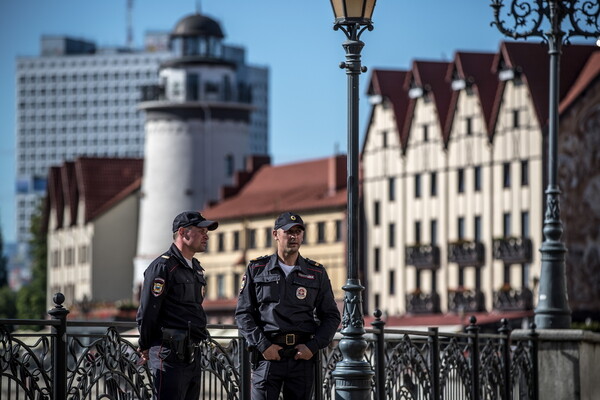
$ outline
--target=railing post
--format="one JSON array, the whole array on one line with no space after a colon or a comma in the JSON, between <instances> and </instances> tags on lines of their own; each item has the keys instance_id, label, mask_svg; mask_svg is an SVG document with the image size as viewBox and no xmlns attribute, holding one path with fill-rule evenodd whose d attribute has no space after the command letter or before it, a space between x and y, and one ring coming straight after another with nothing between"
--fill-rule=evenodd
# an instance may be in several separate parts
<instances>
[{"instance_id":1,"label":"railing post","mask_svg":"<svg viewBox=\"0 0 600 400\"><path fill-rule=\"evenodd\" d=\"M239 359L240 365L240 389L241 391L240 396L240 400L251 400L251 369L250 358L248 348L248 344L243 336L239 338L241 342Z\"/></svg>"},{"instance_id":2,"label":"railing post","mask_svg":"<svg viewBox=\"0 0 600 400\"><path fill-rule=\"evenodd\" d=\"M530 337L529 342L531 350L532 367L533 395L533 400L539 400L539 380L538 357L538 345L539 347L538 339L539 335L536 331L536 324L532 323L530 327L531 329L529 336Z\"/></svg>"},{"instance_id":3,"label":"railing post","mask_svg":"<svg viewBox=\"0 0 600 400\"><path fill-rule=\"evenodd\" d=\"M439 351L439 327L429 327L428 330L429 333L428 340L430 346L429 355L430 373L432 377L431 396L433 400L440 400L440 374Z\"/></svg>"},{"instance_id":4,"label":"railing post","mask_svg":"<svg viewBox=\"0 0 600 400\"><path fill-rule=\"evenodd\" d=\"M62 306L66 297L61 293L57 293L52 297L56 306L47 312L53 319L61 321L59 325L53 325L52 329L54 334L54 343L52 353L53 400L59 400L66 399L67 389L67 331L66 316L70 311L66 309Z\"/></svg>"},{"instance_id":5,"label":"railing post","mask_svg":"<svg viewBox=\"0 0 600 400\"><path fill-rule=\"evenodd\" d=\"M385 347L384 330L385 322L381 320L382 312L377 308L374 313L375 320L371 324L375 329L375 343L376 341L375 350L375 372L376 394L376 400L386 400L385 391Z\"/></svg>"},{"instance_id":6,"label":"railing post","mask_svg":"<svg viewBox=\"0 0 600 400\"><path fill-rule=\"evenodd\" d=\"M508 320L503 318L501 321L501 328L497 331L504 336L501 340L503 363L503 372L505 384L504 391L504 399L509 400L511 399L512 386L511 371L510 365L511 361L510 340L511 329L508 325Z\"/></svg>"},{"instance_id":7,"label":"railing post","mask_svg":"<svg viewBox=\"0 0 600 400\"><path fill-rule=\"evenodd\" d=\"M479 400L481 395L480 387L479 346L479 340L478 336L479 332L479 328L476 324L477 321L475 316L470 316L470 325L466 329L469 335L468 340L470 349L471 373L472 380L471 397L474 400Z\"/></svg>"},{"instance_id":8,"label":"railing post","mask_svg":"<svg viewBox=\"0 0 600 400\"><path fill-rule=\"evenodd\" d=\"M314 383L313 387L314 395L313 400L323 400L323 381L322 354L323 350L319 350L315 356Z\"/></svg>"}]
</instances>

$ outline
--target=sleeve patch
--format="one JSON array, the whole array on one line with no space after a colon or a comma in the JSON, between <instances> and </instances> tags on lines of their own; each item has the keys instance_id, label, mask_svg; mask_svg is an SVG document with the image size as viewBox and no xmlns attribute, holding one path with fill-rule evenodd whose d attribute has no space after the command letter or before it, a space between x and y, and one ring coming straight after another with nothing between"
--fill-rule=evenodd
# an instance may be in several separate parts
<instances>
[{"instance_id":1,"label":"sleeve patch","mask_svg":"<svg viewBox=\"0 0 600 400\"><path fill-rule=\"evenodd\" d=\"M242 292L245 287L247 279L247 275L245 274L244 274L241 281L240 288L240 293Z\"/></svg>"},{"instance_id":2,"label":"sleeve patch","mask_svg":"<svg viewBox=\"0 0 600 400\"><path fill-rule=\"evenodd\" d=\"M154 279L151 290L153 295L156 297L160 296L164 292L165 284L165 280L162 278L158 278L158 277Z\"/></svg>"}]
</instances>

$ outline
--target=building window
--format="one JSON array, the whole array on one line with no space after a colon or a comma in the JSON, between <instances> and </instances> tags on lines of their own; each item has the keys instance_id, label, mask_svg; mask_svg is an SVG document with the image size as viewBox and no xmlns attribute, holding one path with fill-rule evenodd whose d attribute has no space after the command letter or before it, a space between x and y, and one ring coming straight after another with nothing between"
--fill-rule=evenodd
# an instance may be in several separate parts
<instances>
[{"instance_id":1,"label":"building window","mask_svg":"<svg viewBox=\"0 0 600 400\"><path fill-rule=\"evenodd\" d=\"M424 142L428 142L428 125L424 125L422 126L423 140Z\"/></svg>"},{"instance_id":2,"label":"building window","mask_svg":"<svg viewBox=\"0 0 600 400\"><path fill-rule=\"evenodd\" d=\"M225 159L226 175L226 176L230 177L233 176L234 172L234 158L232 154L228 154Z\"/></svg>"},{"instance_id":3,"label":"building window","mask_svg":"<svg viewBox=\"0 0 600 400\"><path fill-rule=\"evenodd\" d=\"M388 133L387 131L383 131L381 132L382 136L382 146L383 148L387 148L388 146Z\"/></svg>"},{"instance_id":4,"label":"building window","mask_svg":"<svg viewBox=\"0 0 600 400\"><path fill-rule=\"evenodd\" d=\"M481 167L479 166L475 166L474 169L474 189L476 192L481 190Z\"/></svg>"},{"instance_id":5,"label":"building window","mask_svg":"<svg viewBox=\"0 0 600 400\"><path fill-rule=\"evenodd\" d=\"M505 188L509 188L511 183L510 168L510 163L507 162L503 164L503 187Z\"/></svg>"},{"instance_id":6,"label":"building window","mask_svg":"<svg viewBox=\"0 0 600 400\"><path fill-rule=\"evenodd\" d=\"M421 178L420 174L416 174L415 177L414 183L415 185L414 189L415 191L415 198L420 198L421 196Z\"/></svg>"},{"instance_id":7,"label":"building window","mask_svg":"<svg viewBox=\"0 0 600 400\"><path fill-rule=\"evenodd\" d=\"M481 217L479 216L475 216L474 219L474 241L479 242L481 241Z\"/></svg>"},{"instance_id":8,"label":"building window","mask_svg":"<svg viewBox=\"0 0 600 400\"><path fill-rule=\"evenodd\" d=\"M421 242L421 222L419 221L415 221L414 227L415 241L416 244L420 244Z\"/></svg>"},{"instance_id":9,"label":"building window","mask_svg":"<svg viewBox=\"0 0 600 400\"><path fill-rule=\"evenodd\" d=\"M380 249L379 247L375 247L374 250L374 258L373 262L374 266L374 272L379 272L380 270Z\"/></svg>"},{"instance_id":10,"label":"building window","mask_svg":"<svg viewBox=\"0 0 600 400\"><path fill-rule=\"evenodd\" d=\"M523 238L528 238L530 234L529 229L529 212L524 210L521 214L521 234Z\"/></svg>"},{"instance_id":11,"label":"building window","mask_svg":"<svg viewBox=\"0 0 600 400\"><path fill-rule=\"evenodd\" d=\"M247 236L247 247L250 249L254 249L257 247L256 244L256 229L248 229L246 230Z\"/></svg>"},{"instance_id":12,"label":"building window","mask_svg":"<svg viewBox=\"0 0 600 400\"><path fill-rule=\"evenodd\" d=\"M389 226L388 243L390 248L394 248L395 246L395 223L390 223Z\"/></svg>"},{"instance_id":13,"label":"building window","mask_svg":"<svg viewBox=\"0 0 600 400\"><path fill-rule=\"evenodd\" d=\"M234 295L237 295L239 293L241 282L240 274L238 273L234 273L233 276L233 291Z\"/></svg>"},{"instance_id":14,"label":"building window","mask_svg":"<svg viewBox=\"0 0 600 400\"><path fill-rule=\"evenodd\" d=\"M324 243L325 241L325 222L318 222L317 225L317 242L320 243Z\"/></svg>"},{"instance_id":15,"label":"building window","mask_svg":"<svg viewBox=\"0 0 600 400\"><path fill-rule=\"evenodd\" d=\"M464 239L465 234L465 230L464 217L458 217L457 224L457 236L458 240L460 240Z\"/></svg>"},{"instance_id":16,"label":"building window","mask_svg":"<svg viewBox=\"0 0 600 400\"><path fill-rule=\"evenodd\" d=\"M224 250L224 233L218 233L218 250L219 252L223 252Z\"/></svg>"},{"instance_id":17,"label":"building window","mask_svg":"<svg viewBox=\"0 0 600 400\"><path fill-rule=\"evenodd\" d=\"M388 180L388 197L389 201L394 201L395 199L395 178L393 177L389 177Z\"/></svg>"},{"instance_id":18,"label":"building window","mask_svg":"<svg viewBox=\"0 0 600 400\"><path fill-rule=\"evenodd\" d=\"M503 236L506 237L510 237L511 233L511 217L510 213L504 213L503 216Z\"/></svg>"},{"instance_id":19,"label":"building window","mask_svg":"<svg viewBox=\"0 0 600 400\"><path fill-rule=\"evenodd\" d=\"M335 223L335 241L338 242L342 241L342 228L343 228L342 224L342 220L336 220Z\"/></svg>"},{"instance_id":20,"label":"building window","mask_svg":"<svg viewBox=\"0 0 600 400\"><path fill-rule=\"evenodd\" d=\"M464 191L464 169L460 168L457 172L457 187L458 193L463 193Z\"/></svg>"},{"instance_id":21,"label":"building window","mask_svg":"<svg viewBox=\"0 0 600 400\"><path fill-rule=\"evenodd\" d=\"M379 201L375 201L374 203L373 212L373 216L374 224L375 226L379 226L380 222L380 203Z\"/></svg>"},{"instance_id":22,"label":"building window","mask_svg":"<svg viewBox=\"0 0 600 400\"><path fill-rule=\"evenodd\" d=\"M514 128L518 128L520 123L519 118L519 110L516 109L512 111L512 127Z\"/></svg>"},{"instance_id":23,"label":"building window","mask_svg":"<svg viewBox=\"0 0 600 400\"><path fill-rule=\"evenodd\" d=\"M217 277L217 298L221 299L226 297L225 288L225 276L222 274L218 274Z\"/></svg>"},{"instance_id":24,"label":"building window","mask_svg":"<svg viewBox=\"0 0 600 400\"><path fill-rule=\"evenodd\" d=\"M394 270L390 270L389 273L389 295L394 295L395 293L395 272Z\"/></svg>"},{"instance_id":25,"label":"building window","mask_svg":"<svg viewBox=\"0 0 600 400\"><path fill-rule=\"evenodd\" d=\"M268 227L264 229L265 239L265 248L270 248L272 245L272 229Z\"/></svg>"},{"instance_id":26,"label":"building window","mask_svg":"<svg viewBox=\"0 0 600 400\"><path fill-rule=\"evenodd\" d=\"M521 185L524 186L528 186L529 182L529 175L528 160L522 160L521 163Z\"/></svg>"},{"instance_id":27,"label":"building window","mask_svg":"<svg viewBox=\"0 0 600 400\"><path fill-rule=\"evenodd\" d=\"M466 135L472 135L472 117L466 117L465 120L465 129Z\"/></svg>"},{"instance_id":28,"label":"building window","mask_svg":"<svg viewBox=\"0 0 600 400\"><path fill-rule=\"evenodd\" d=\"M431 196L433 197L437 196L437 176L436 172L432 172L430 176L431 181L430 182L430 188Z\"/></svg>"},{"instance_id":29,"label":"building window","mask_svg":"<svg viewBox=\"0 0 600 400\"><path fill-rule=\"evenodd\" d=\"M234 233L233 231L233 250L239 250L240 246L240 238L239 231L235 231Z\"/></svg>"},{"instance_id":30,"label":"building window","mask_svg":"<svg viewBox=\"0 0 600 400\"><path fill-rule=\"evenodd\" d=\"M437 241L437 221L438 220L434 219L430 221L430 233L431 245L436 245Z\"/></svg>"}]
</instances>

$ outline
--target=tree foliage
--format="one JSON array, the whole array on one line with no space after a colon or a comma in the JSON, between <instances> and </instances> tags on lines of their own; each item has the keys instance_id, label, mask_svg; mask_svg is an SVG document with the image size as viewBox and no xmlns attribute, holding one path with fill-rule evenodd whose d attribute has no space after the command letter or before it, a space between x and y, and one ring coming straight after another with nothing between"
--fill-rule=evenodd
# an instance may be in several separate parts
<instances>
[{"instance_id":1,"label":"tree foliage","mask_svg":"<svg viewBox=\"0 0 600 400\"><path fill-rule=\"evenodd\" d=\"M18 319L41 319L45 318L47 313L46 306L47 258L47 234L43 226L43 210L41 204L36 213L32 216L31 223L31 231L32 237L29 244L31 257L32 279L29 285L22 287L17 294L16 306Z\"/></svg>"}]
</instances>

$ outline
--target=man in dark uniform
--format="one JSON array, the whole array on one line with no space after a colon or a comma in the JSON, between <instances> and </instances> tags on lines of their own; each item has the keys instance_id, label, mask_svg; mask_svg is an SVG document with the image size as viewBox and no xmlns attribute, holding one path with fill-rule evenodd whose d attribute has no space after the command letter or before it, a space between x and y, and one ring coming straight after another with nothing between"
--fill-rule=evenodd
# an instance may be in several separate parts
<instances>
[{"instance_id":1,"label":"man in dark uniform","mask_svg":"<svg viewBox=\"0 0 600 400\"><path fill-rule=\"evenodd\" d=\"M285 400L309 399L313 384L316 353L330 343L341 321L340 314L333 296L330 280L324 267L318 263L300 256L299 249L303 240L305 228L302 218L298 214L286 212L277 217L272 234L277 244L277 253L251 260L242 281L236 312L236 322L241 333L247 341L253 353L252 400L277 400L282 389Z\"/></svg>"},{"instance_id":2,"label":"man in dark uniform","mask_svg":"<svg viewBox=\"0 0 600 400\"><path fill-rule=\"evenodd\" d=\"M176 216L173 222L173 243L168 251L153 261L145 271L143 284L137 318L139 333L139 350L142 356L142 362L149 361L153 374L157 400L198 400L200 391L201 366L198 351L198 344L208 336L206 328L207 320L202 304L204 298L206 282L203 269L194 257L195 253L207 251L208 231L216 230L218 222L206 220L198 211L186 211Z\"/></svg>"}]
</instances>

